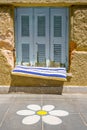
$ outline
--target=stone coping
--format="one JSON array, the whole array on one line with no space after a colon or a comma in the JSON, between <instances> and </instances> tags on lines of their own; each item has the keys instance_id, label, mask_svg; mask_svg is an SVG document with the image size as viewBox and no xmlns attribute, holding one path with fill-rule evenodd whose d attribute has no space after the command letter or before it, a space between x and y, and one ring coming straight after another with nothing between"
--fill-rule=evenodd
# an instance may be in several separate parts
<instances>
[{"instance_id":1,"label":"stone coping","mask_svg":"<svg viewBox=\"0 0 87 130\"><path fill-rule=\"evenodd\" d=\"M79 0L31 0L33 1L29 0L0 0L0 4L11 4L15 5L20 4L22 5L23 4L37 4L35 5L39 4L43 4L41 5L46 4L51 4L52 2L52 6L54 4L59 4L64 6L65 5L76 5L87 4L87 0L81 0L83 1ZM19 6L20 5L18 5L18 6Z\"/></svg>"},{"instance_id":2,"label":"stone coping","mask_svg":"<svg viewBox=\"0 0 87 130\"><path fill-rule=\"evenodd\" d=\"M17 87L5 86L0 86L0 94L15 93L23 93L38 94L65 94L63 93L68 94L87 94L87 86L65 86L61 87L63 86L59 87L19 87L15 86Z\"/></svg>"}]
</instances>

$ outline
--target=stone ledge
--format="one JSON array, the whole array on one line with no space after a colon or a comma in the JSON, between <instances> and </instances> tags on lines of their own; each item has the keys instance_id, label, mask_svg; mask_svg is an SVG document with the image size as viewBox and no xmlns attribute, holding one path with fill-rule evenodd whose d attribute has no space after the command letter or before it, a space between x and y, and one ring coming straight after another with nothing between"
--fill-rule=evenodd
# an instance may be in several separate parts
<instances>
[{"instance_id":1,"label":"stone ledge","mask_svg":"<svg viewBox=\"0 0 87 130\"><path fill-rule=\"evenodd\" d=\"M9 91L10 86L0 86L0 94L7 94Z\"/></svg>"},{"instance_id":2,"label":"stone ledge","mask_svg":"<svg viewBox=\"0 0 87 130\"><path fill-rule=\"evenodd\" d=\"M87 94L87 86L64 86L63 89L63 91L61 92L65 93L70 94L68 93L76 94L80 93L85 94Z\"/></svg>"},{"instance_id":3,"label":"stone ledge","mask_svg":"<svg viewBox=\"0 0 87 130\"><path fill-rule=\"evenodd\" d=\"M72 73L67 73L67 77L71 77L69 78L73 77Z\"/></svg>"},{"instance_id":4,"label":"stone ledge","mask_svg":"<svg viewBox=\"0 0 87 130\"><path fill-rule=\"evenodd\" d=\"M65 86L61 87L63 86L59 87L16 87L4 86L0 86L0 94L15 93L23 93L38 94L62 94L60 95L65 94L87 94L87 86Z\"/></svg>"}]
</instances>

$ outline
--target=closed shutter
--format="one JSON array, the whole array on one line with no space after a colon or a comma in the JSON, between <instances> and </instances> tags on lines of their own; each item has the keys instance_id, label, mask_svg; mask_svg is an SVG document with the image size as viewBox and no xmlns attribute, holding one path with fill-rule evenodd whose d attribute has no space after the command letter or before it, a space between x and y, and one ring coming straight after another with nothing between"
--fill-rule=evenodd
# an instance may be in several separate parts
<instances>
[{"instance_id":1,"label":"closed shutter","mask_svg":"<svg viewBox=\"0 0 87 130\"><path fill-rule=\"evenodd\" d=\"M29 36L29 16L21 16L21 36Z\"/></svg>"},{"instance_id":2,"label":"closed shutter","mask_svg":"<svg viewBox=\"0 0 87 130\"><path fill-rule=\"evenodd\" d=\"M16 31L15 35L17 35L16 40L17 59L17 63L20 64L23 62L28 62L30 64L28 65L49 66L52 64L50 63L55 63L52 65L56 66L58 62L58 65L65 64L67 67L68 65L68 35L67 37L68 31L68 10L67 8L59 7L61 8L47 7L29 7L25 8L21 7L16 9L16 13L17 13L15 18L16 20ZM39 63L41 64L36 64ZM25 64L27 63L23 63Z\"/></svg>"},{"instance_id":3,"label":"closed shutter","mask_svg":"<svg viewBox=\"0 0 87 130\"><path fill-rule=\"evenodd\" d=\"M38 44L38 48L37 61L38 63L42 63L45 62L45 44Z\"/></svg>"},{"instance_id":4,"label":"closed shutter","mask_svg":"<svg viewBox=\"0 0 87 130\"><path fill-rule=\"evenodd\" d=\"M29 62L29 44L22 44L22 62Z\"/></svg>"},{"instance_id":5,"label":"closed shutter","mask_svg":"<svg viewBox=\"0 0 87 130\"><path fill-rule=\"evenodd\" d=\"M62 37L62 17L60 16L54 16L54 37Z\"/></svg>"},{"instance_id":6,"label":"closed shutter","mask_svg":"<svg viewBox=\"0 0 87 130\"><path fill-rule=\"evenodd\" d=\"M58 62L61 63L61 44L54 44L54 62Z\"/></svg>"},{"instance_id":7,"label":"closed shutter","mask_svg":"<svg viewBox=\"0 0 87 130\"><path fill-rule=\"evenodd\" d=\"M45 36L45 16L38 16L38 29L36 30L38 30L37 34L39 35L37 36Z\"/></svg>"}]
</instances>

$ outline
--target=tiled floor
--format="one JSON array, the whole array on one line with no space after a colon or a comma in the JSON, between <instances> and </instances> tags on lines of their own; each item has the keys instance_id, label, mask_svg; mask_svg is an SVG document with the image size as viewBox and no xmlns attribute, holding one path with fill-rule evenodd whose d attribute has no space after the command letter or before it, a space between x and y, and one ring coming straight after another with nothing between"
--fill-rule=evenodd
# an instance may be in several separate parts
<instances>
[{"instance_id":1,"label":"tiled floor","mask_svg":"<svg viewBox=\"0 0 87 130\"><path fill-rule=\"evenodd\" d=\"M78 130L87 130L87 95L64 95L47 95L23 94L3 94L1 95L0 96L0 130Z\"/></svg>"}]
</instances>

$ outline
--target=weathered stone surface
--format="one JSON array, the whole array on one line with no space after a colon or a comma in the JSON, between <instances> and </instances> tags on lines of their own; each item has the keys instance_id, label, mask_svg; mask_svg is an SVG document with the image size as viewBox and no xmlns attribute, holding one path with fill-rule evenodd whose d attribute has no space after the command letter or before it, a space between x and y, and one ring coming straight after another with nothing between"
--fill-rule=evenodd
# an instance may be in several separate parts
<instances>
[{"instance_id":1,"label":"weathered stone surface","mask_svg":"<svg viewBox=\"0 0 87 130\"><path fill-rule=\"evenodd\" d=\"M0 85L9 85L11 81L11 79L10 75L11 71L14 66L14 36L13 21L13 8L9 6L0 6Z\"/></svg>"},{"instance_id":2,"label":"weathered stone surface","mask_svg":"<svg viewBox=\"0 0 87 130\"><path fill-rule=\"evenodd\" d=\"M77 46L76 50L79 51L87 51L87 6L76 6L72 8L71 21L71 40L75 42L77 45Z\"/></svg>"},{"instance_id":3,"label":"weathered stone surface","mask_svg":"<svg viewBox=\"0 0 87 130\"><path fill-rule=\"evenodd\" d=\"M11 38L13 38L13 35L14 35L14 25L13 25L13 7L10 6L4 6L2 5L0 6L0 38L4 40L4 39L7 39L7 37L10 38L10 36L11 36ZM11 40L14 40L14 39L11 39ZM11 35L12 35L12 36Z\"/></svg>"},{"instance_id":4,"label":"weathered stone surface","mask_svg":"<svg viewBox=\"0 0 87 130\"><path fill-rule=\"evenodd\" d=\"M14 47L11 41L7 39L4 40L0 39L0 47L1 49L12 50L14 49Z\"/></svg>"},{"instance_id":5,"label":"weathered stone surface","mask_svg":"<svg viewBox=\"0 0 87 130\"><path fill-rule=\"evenodd\" d=\"M0 49L0 85L9 85L11 81L10 72L11 74L11 69L12 69L7 60L5 56L4 56L2 51Z\"/></svg>"},{"instance_id":6,"label":"weathered stone surface","mask_svg":"<svg viewBox=\"0 0 87 130\"><path fill-rule=\"evenodd\" d=\"M15 67L14 66L14 62L13 51L0 49L0 51L5 58L6 58L6 62L8 62L6 64L10 65L11 68Z\"/></svg>"},{"instance_id":7,"label":"weathered stone surface","mask_svg":"<svg viewBox=\"0 0 87 130\"><path fill-rule=\"evenodd\" d=\"M87 79L86 81L87 77L87 6L74 6L72 7L71 8L71 18L70 16L71 22L71 35L70 50L69 49L70 53L69 52L70 56L70 63L69 61L70 68L70 72L71 72L73 76L68 83L65 84L72 85L78 85L87 86Z\"/></svg>"},{"instance_id":8,"label":"weathered stone surface","mask_svg":"<svg viewBox=\"0 0 87 130\"><path fill-rule=\"evenodd\" d=\"M58 3L62 2L67 3L75 3L73 4L78 3L87 3L87 0L81 0L83 1L79 0L0 0L0 3L14 3L12 2L20 3L18 2L22 3L26 3L24 2L30 3L28 2L33 3L33 2L36 3L47 2L51 3L50 2L54 3L52 2L58 2Z\"/></svg>"},{"instance_id":9,"label":"weathered stone surface","mask_svg":"<svg viewBox=\"0 0 87 130\"><path fill-rule=\"evenodd\" d=\"M72 77L69 82L69 79L68 82L64 84L69 85L74 85L83 86L87 86L87 52L81 51L73 51L72 54L72 58L71 62L70 71L72 73Z\"/></svg>"}]
</instances>

